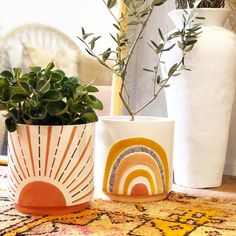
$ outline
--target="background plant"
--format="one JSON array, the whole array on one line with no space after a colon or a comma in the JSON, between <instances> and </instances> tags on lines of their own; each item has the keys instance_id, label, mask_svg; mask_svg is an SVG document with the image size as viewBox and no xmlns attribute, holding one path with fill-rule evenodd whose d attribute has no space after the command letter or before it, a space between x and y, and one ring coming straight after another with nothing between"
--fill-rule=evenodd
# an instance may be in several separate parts
<instances>
[{"instance_id":1,"label":"background plant","mask_svg":"<svg viewBox=\"0 0 236 236\"><path fill-rule=\"evenodd\" d=\"M62 70L53 70L54 66L53 62L49 64L44 70L40 67L32 67L28 73L21 75L21 68L17 68L13 69L13 73L9 71L3 71L0 75L0 110L5 110L7 111L5 123L9 132L16 131L16 123L39 125L57 125L80 124L97 121L97 116L94 109L103 109L102 103L94 96L90 94L99 90L95 87L90 85L81 85L77 77L67 77Z\"/></svg>"},{"instance_id":2,"label":"background plant","mask_svg":"<svg viewBox=\"0 0 236 236\"><path fill-rule=\"evenodd\" d=\"M236 15L236 1L234 0L230 0L228 1L231 8L235 15Z\"/></svg>"},{"instance_id":3,"label":"background plant","mask_svg":"<svg viewBox=\"0 0 236 236\"><path fill-rule=\"evenodd\" d=\"M157 32L161 38L162 42L156 42L151 39L146 39L143 34L145 28L155 8L163 4L167 0L152 0L150 4L147 4L145 0L121 0L122 3L127 10L127 14L116 17L113 13L112 9L116 6L117 0L101 0L104 4L114 19L113 25L117 31L116 35L110 33L110 37L115 41L116 47L114 48L109 47L104 51L99 54L94 53L96 42L102 36L96 36L92 33L87 32L83 27L82 30L82 36L79 38L85 46L86 50L91 56L96 58L100 63L112 71L115 75L120 77L122 82L119 95L126 109L133 120L135 115L145 108L157 98L163 88L167 87L170 78L178 75L180 69L186 69L184 62L186 53L189 52L197 41L197 37L201 28L199 24L194 23L195 17L194 13L190 13L187 17L183 17L183 28L165 36L159 28ZM127 81L128 73L127 73L131 58L138 44L142 40L146 41L153 51L158 57L154 68L140 68L148 72L153 74L153 78L151 82L153 83L153 89L152 96L139 108L135 110L130 106L131 94ZM175 64L172 65L168 72L168 77L162 78L159 72L159 67L162 62L163 64L162 57L163 53L170 50L176 46L178 46L183 52L181 60ZM132 34L127 32L127 26L131 31L135 29L136 33ZM173 43L173 39L177 39L177 43ZM113 62L112 67L110 62Z\"/></svg>"},{"instance_id":4,"label":"background plant","mask_svg":"<svg viewBox=\"0 0 236 236\"><path fill-rule=\"evenodd\" d=\"M225 0L176 0L176 8L178 9L195 8L223 8L225 5Z\"/></svg>"}]
</instances>

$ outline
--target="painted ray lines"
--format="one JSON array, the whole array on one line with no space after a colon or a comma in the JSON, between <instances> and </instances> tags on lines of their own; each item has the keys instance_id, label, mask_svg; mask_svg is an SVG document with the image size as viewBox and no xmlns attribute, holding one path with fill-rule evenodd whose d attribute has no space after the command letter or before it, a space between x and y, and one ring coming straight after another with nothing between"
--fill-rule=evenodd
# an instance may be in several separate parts
<instances>
[{"instance_id":1,"label":"painted ray lines","mask_svg":"<svg viewBox=\"0 0 236 236\"><path fill-rule=\"evenodd\" d=\"M48 126L47 131L47 139L46 150L45 163L44 172L44 176L48 175L47 174L47 171L48 167L47 169L48 163L49 153L51 138L52 130L52 126Z\"/></svg>"},{"instance_id":2,"label":"painted ray lines","mask_svg":"<svg viewBox=\"0 0 236 236\"><path fill-rule=\"evenodd\" d=\"M67 164L65 168L64 169L64 170L59 179L59 181L60 181L68 167L72 160L79 146L85 131L86 127L86 125L84 125L84 128L81 135L79 140L74 151ZM67 177L67 178L63 183L64 185L65 181L71 176ZM83 155L81 155L81 157L82 159ZM72 175L73 170L71 173Z\"/></svg>"},{"instance_id":3,"label":"painted ray lines","mask_svg":"<svg viewBox=\"0 0 236 236\"><path fill-rule=\"evenodd\" d=\"M85 198L91 194L92 194L94 190L94 186L91 191L79 198L71 202L73 203L73 204L83 199L84 198Z\"/></svg>"},{"instance_id":4,"label":"painted ray lines","mask_svg":"<svg viewBox=\"0 0 236 236\"><path fill-rule=\"evenodd\" d=\"M14 202L15 196L15 195L11 190L8 185L7 189L8 193L8 198L13 202Z\"/></svg>"},{"instance_id":5,"label":"painted ray lines","mask_svg":"<svg viewBox=\"0 0 236 236\"><path fill-rule=\"evenodd\" d=\"M66 188L68 188L77 180L75 179L79 179L78 178L82 172L83 172L85 168L92 156L92 153L91 153L87 161L86 160L86 165L84 165L80 172L78 174Z\"/></svg>"},{"instance_id":6,"label":"painted ray lines","mask_svg":"<svg viewBox=\"0 0 236 236\"><path fill-rule=\"evenodd\" d=\"M57 143L57 145L55 151L53 160L50 172L49 177L51 177L53 168L55 163L56 157L60 143L63 130L63 127L65 126L61 126L61 128L59 136Z\"/></svg>"},{"instance_id":7,"label":"painted ray lines","mask_svg":"<svg viewBox=\"0 0 236 236\"><path fill-rule=\"evenodd\" d=\"M14 189L10 183L8 185L9 192L10 190L13 194L14 192L14 198L15 196L16 190Z\"/></svg>"},{"instance_id":8,"label":"painted ray lines","mask_svg":"<svg viewBox=\"0 0 236 236\"><path fill-rule=\"evenodd\" d=\"M69 193L73 192L75 190L83 183L85 182L83 181L86 181L92 172L93 170L94 165L93 164L89 172L83 179L84 180L81 180L79 184L74 187L74 188L69 191Z\"/></svg>"},{"instance_id":9,"label":"painted ray lines","mask_svg":"<svg viewBox=\"0 0 236 236\"><path fill-rule=\"evenodd\" d=\"M19 182L16 177L12 168L13 165L15 172L18 176L21 181L23 181L19 173L19 172L14 163L13 160L11 153L9 152L10 159L11 163L9 163L9 166L11 171L9 172L13 173L13 176L19 186Z\"/></svg>"},{"instance_id":10,"label":"painted ray lines","mask_svg":"<svg viewBox=\"0 0 236 236\"><path fill-rule=\"evenodd\" d=\"M12 178L9 172L8 176L11 181L9 181L9 185L12 183L17 190L17 187Z\"/></svg>"},{"instance_id":11,"label":"painted ray lines","mask_svg":"<svg viewBox=\"0 0 236 236\"><path fill-rule=\"evenodd\" d=\"M26 179L26 177L21 165L17 154L15 148L12 138L12 134L10 132L10 136L13 152L14 150L15 157L17 162L22 174L23 174L24 179ZM12 163L15 163L13 161L12 159ZM19 171L18 174L19 176Z\"/></svg>"},{"instance_id":12,"label":"painted ray lines","mask_svg":"<svg viewBox=\"0 0 236 236\"><path fill-rule=\"evenodd\" d=\"M92 136L90 136L88 141L82 153L79 158L79 159L71 171L63 182L64 185L65 183L70 177L76 169L80 163L86 152L89 146L92 139Z\"/></svg>"},{"instance_id":13,"label":"painted ray lines","mask_svg":"<svg viewBox=\"0 0 236 236\"><path fill-rule=\"evenodd\" d=\"M75 133L75 132L77 128L76 126L74 127L73 128L68 142L64 153L61 161L58 168L55 176L54 179L56 179L61 169L63 163L65 159L69 149L72 143Z\"/></svg>"},{"instance_id":14,"label":"painted ray lines","mask_svg":"<svg viewBox=\"0 0 236 236\"><path fill-rule=\"evenodd\" d=\"M30 127L28 126L26 126L26 130L28 142L29 149L31 162L33 171L33 175L35 176L35 169L33 155L32 146L30 132Z\"/></svg>"},{"instance_id":15,"label":"painted ray lines","mask_svg":"<svg viewBox=\"0 0 236 236\"><path fill-rule=\"evenodd\" d=\"M40 131L40 126L38 126L38 163L39 167L38 172L39 170L39 176L41 176L41 151L40 147L41 143L41 139L40 134L41 136Z\"/></svg>"},{"instance_id":16,"label":"painted ray lines","mask_svg":"<svg viewBox=\"0 0 236 236\"><path fill-rule=\"evenodd\" d=\"M80 190L70 197L74 198L72 197L74 197L85 190L93 181L93 177L92 177L88 184L87 184Z\"/></svg>"},{"instance_id":17,"label":"painted ray lines","mask_svg":"<svg viewBox=\"0 0 236 236\"><path fill-rule=\"evenodd\" d=\"M16 131L17 132L17 136L19 144L21 150L21 154L23 158L23 159L26 169L28 176L29 178L30 176L28 168L25 157L22 147L21 142L19 136L18 128Z\"/></svg>"}]
</instances>

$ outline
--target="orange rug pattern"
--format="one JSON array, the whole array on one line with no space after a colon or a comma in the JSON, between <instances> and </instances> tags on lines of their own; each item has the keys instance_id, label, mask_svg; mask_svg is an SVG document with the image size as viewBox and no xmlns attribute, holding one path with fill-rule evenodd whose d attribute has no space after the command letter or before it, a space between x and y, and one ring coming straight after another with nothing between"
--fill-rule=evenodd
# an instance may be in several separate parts
<instances>
[{"instance_id":1,"label":"orange rug pattern","mask_svg":"<svg viewBox=\"0 0 236 236\"><path fill-rule=\"evenodd\" d=\"M92 202L90 207L82 212L58 216L51 216L35 217L17 212L7 198L6 188L6 176L0 174L0 236L6 236L15 235L19 236L26 235L45 235L50 236L71 235L78 236L82 235L95 236L123 236L127 235L134 236L230 236L236 236L236 202L230 200L209 198L196 197L174 192L170 193L167 199L159 202L132 204L134 203L119 203L97 199Z\"/></svg>"}]
</instances>

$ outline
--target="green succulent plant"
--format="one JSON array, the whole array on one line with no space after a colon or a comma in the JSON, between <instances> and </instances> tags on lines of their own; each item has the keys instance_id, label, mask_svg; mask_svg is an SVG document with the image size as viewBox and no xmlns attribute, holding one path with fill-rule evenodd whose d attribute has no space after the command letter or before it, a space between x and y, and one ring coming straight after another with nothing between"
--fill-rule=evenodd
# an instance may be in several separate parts
<instances>
[{"instance_id":1,"label":"green succulent plant","mask_svg":"<svg viewBox=\"0 0 236 236\"><path fill-rule=\"evenodd\" d=\"M93 95L90 94L99 91L95 86L89 85L81 85L78 77L67 77L63 71L54 69L54 65L51 61L46 68L36 67L31 67L28 73L22 74L21 68L14 68L12 72L8 71L4 71L0 73L0 110L5 110L7 111L5 122L8 131L12 132L16 130L17 123L35 125L64 125L81 124L98 121L98 119L94 109L103 110L103 103Z\"/></svg>"}]
</instances>

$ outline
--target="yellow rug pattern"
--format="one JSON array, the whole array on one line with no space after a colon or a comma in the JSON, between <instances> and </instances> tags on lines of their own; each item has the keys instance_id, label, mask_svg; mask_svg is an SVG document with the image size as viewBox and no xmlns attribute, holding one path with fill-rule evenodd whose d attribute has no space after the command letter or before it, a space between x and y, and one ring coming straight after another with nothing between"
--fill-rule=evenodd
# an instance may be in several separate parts
<instances>
[{"instance_id":1,"label":"yellow rug pattern","mask_svg":"<svg viewBox=\"0 0 236 236\"><path fill-rule=\"evenodd\" d=\"M3 184L6 180L6 176L0 176L0 236L6 236L15 235L19 236L26 235L45 235L49 236L72 235L78 236L82 235L95 236L123 236L127 235L134 236L230 236L236 236L236 202L229 200L197 197L171 192L166 200L158 202L133 204L134 203L119 203L97 199L92 202L90 207L82 212L59 216L54 216L34 217L17 212L7 198L7 194Z\"/></svg>"}]
</instances>

